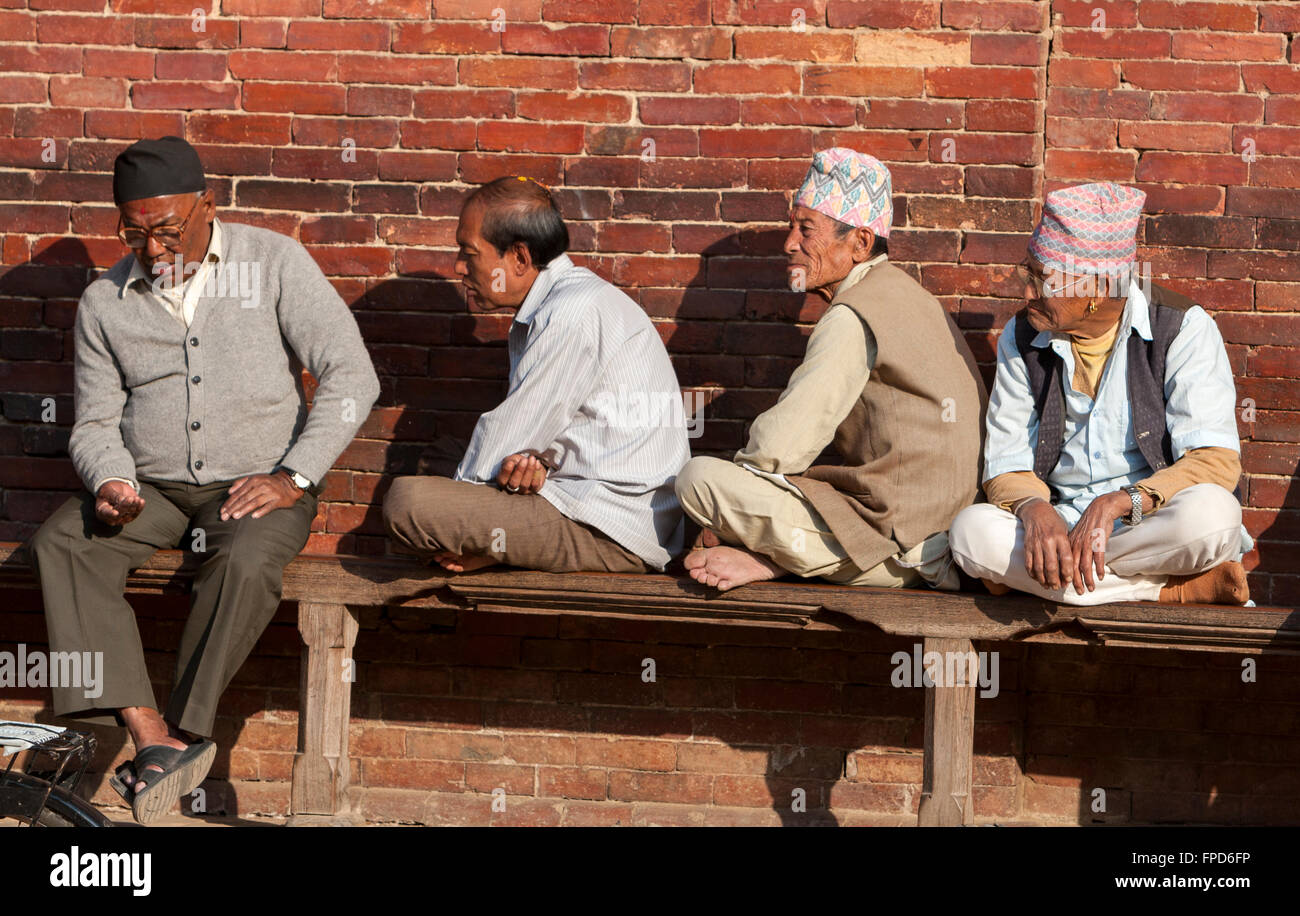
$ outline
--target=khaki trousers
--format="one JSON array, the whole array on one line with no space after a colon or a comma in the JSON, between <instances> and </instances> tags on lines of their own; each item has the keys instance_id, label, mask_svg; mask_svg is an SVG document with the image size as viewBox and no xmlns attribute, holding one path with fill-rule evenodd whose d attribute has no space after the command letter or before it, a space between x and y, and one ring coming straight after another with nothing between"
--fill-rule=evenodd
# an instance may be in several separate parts
<instances>
[{"instance_id":1,"label":"khaki trousers","mask_svg":"<svg viewBox=\"0 0 1300 916\"><path fill-rule=\"evenodd\" d=\"M1124 601L1157 600L1170 575L1193 575L1235 558L1240 551L1241 507L1235 496L1217 484L1197 484L1175 493L1168 503L1136 526L1119 528L1110 535L1106 551L1105 577L1095 581L1096 589L1079 594L1070 583L1065 589L1049 590L1032 578L1025 568L1024 527L1014 514L990 504L973 505L959 513L950 530L951 548L957 563L969 574L1065 604L1082 606Z\"/></svg>"},{"instance_id":2,"label":"khaki trousers","mask_svg":"<svg viewBox=\"0 0 1300 916\"><path fill-rule=\"evenodd\" d=\"M384 524L393 540L427 559L442 549L460 555L490 556L507 565L550 572L599 571L618 572L646 572L647 566L642 559L596 529L563 516L548 500L537 494L511 494L494 486L433 476L396 477L387 493L383 505Z\"/></svg>"},{"instance_id":3,"label":"khaki trousers","mask_svg":"<svg viewBox=\"0 0 1300 916\"><path fill-rule=\"evenodd\" d=\"M174 682L163 718L187 732L210 737L220 697L281 603L282 569L306 545L318 498L306 492L293 506L274 510L260 518L220 519L219 511L233 480L198 486L182 482L140 479L140 493L146 503L139 516L124 526L109 526L94 516L95 497L84 490L57 509L30 540L30 556L40 581L51 651L102 653L102 694L89 701L82 688L63 686L53 688L54 713L98 724L121 724L117 709L138 706L157 708L133 609L123 596L128 572L142 565L158 548L204 549L192 589L191 610L180 636Z\"/></svg>"},{"instance_id":4,"label":"khaki trousers","mask_svg":"<svg viewBox=\"0 0 1300 916\"><path fill-rule=\"evenodd\" d=\"M959 586L947 550L946 534L938 533L910 550L863 571L851 562L820 514L805 500L786 489L730 461L704 456L691 459L677 476L676 491L684 511L700 525L717 533L720 539L766 556L791 573L804 577L820 577L837 584L879 587L922 587L928 580L942 588L955 589Z\"/></svg>"}]
</instances>

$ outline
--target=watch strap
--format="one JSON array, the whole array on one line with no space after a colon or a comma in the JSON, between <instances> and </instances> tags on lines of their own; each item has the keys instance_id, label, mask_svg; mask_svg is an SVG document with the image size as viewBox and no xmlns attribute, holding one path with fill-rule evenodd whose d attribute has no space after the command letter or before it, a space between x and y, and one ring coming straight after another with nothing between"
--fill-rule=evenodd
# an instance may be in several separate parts
<instances>
[{"instance_id":1,"label":"watch strap","mask_svg":"<svg viewBox=\"0 0 1300 916\"><path fill-rule=\"evenodd\" d=\"M1125 517L1126 524L1130 526L1134 526L1140 523L1143 518L1142 503L1142 492L1137 486L1126 486L1122 488L1130 497L1132 509L1129 515Z\"/></svg>"},{"instance_id":2,"label":"watch strap","mask_svg":"<svg viewBox=\"0 0 1300 916\"><path fill-rule=\"evenodd\" d=\"M314 483L304 475L286 466L281 465L280 469L289 475L295 485L305 492L316 493L316 488Z\"/></svg>"}]
</instances>

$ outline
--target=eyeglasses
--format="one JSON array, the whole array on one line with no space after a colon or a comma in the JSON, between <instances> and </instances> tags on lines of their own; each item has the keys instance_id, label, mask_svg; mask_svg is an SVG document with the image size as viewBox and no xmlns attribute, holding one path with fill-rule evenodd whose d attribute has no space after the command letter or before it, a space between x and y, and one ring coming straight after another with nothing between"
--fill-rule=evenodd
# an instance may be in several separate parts
<instances>
[{"instance_id":1,"label":"eyeglasses","mask_svg":"<svg viewBox=\"0 0 1300 916\"><path fill-rule=\"evenodd\" d=\"M1067 286L1060 274L1054 274L1052 279L1031 270L1027 265L1023 264L1015 266L1015 276L1022 285L1028 285L1032 284L1038 296L1050 296L1062 294Z\"/></svg>"},{"instance_id":2,"label":"eyeglasses","mask_svg":"<svg viewBox=\"0 0 1300 916\"><path fill-rule=\"evenodd\" d=\"M146 247L151 236L157 240L164 248L174 251L178 249L189 221L204 199L201 195L180 225L162 225L147 229L135 227L123 227L121 213L119 217L117 235L120 240L131 249L142 249Z\"/></svg>"}]
</instances>

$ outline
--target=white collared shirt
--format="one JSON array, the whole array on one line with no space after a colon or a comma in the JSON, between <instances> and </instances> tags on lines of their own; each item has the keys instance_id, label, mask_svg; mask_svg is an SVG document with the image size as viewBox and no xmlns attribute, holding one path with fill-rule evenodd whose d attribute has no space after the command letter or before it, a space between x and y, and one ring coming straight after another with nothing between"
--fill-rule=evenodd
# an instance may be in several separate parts
<instances>
[{"instance_id":1,"label":"white collared shirt","mask_svg":"<svg viewBox=\"0 0 1300 916\"><path fill-rule=\"evenodd\" d=\"M566 516L595 528L660 570L682 549L683 515L673 488L674 478L690 456L679 384L660 335L643 310L624 293L562 253L541 270L515 316L509 335L509 392L499 406L481 416L454 479L494 485L503 459L526 449L551 452L557 465L538 492Z\"/></svg>"},{"instance_id":2,"label":"white collared shirt","mask_svg":"<svg viewBox=\"0 0 1300 916\"><path fill-rule=\"evenodd\" d=\"M196 308L215 263L222 259L222 231L220 221L215 218L212 223L210 241L204 257L193 274L185 278L179 287L174 287L171 282L178 275L173 267L173 276L165 282L148 274L136 259L124 285L129 285L143 279L155 294L156 300L187 328L192 324ZM169 253L174 265L176 255Z\"/></svg>"}]
</instances>

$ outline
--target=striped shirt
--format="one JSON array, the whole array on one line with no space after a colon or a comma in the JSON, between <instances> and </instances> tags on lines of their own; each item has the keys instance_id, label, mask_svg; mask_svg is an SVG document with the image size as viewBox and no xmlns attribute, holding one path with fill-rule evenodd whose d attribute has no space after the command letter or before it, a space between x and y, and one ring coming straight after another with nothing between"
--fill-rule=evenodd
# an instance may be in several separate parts
<instances>
[{"instance_id":1,"label":"striped shirt","mask_svg":"<svg viewBox=\"0 0 1300 916\"><path fill-rule=\"evenodd\" d=\"M547 453L554 466L539 493L568 518L590 525L661 571L683 547L683 515L673 489L676 474L690 457L679 384L663 343L649 318L628 296L586 268L576 267L567 255L560 255L541 270L516 314L509 333L509 391L502 404L480 417L454 479L493 484L505 457L529 449Z\"/></svg>"}]
</instances>

